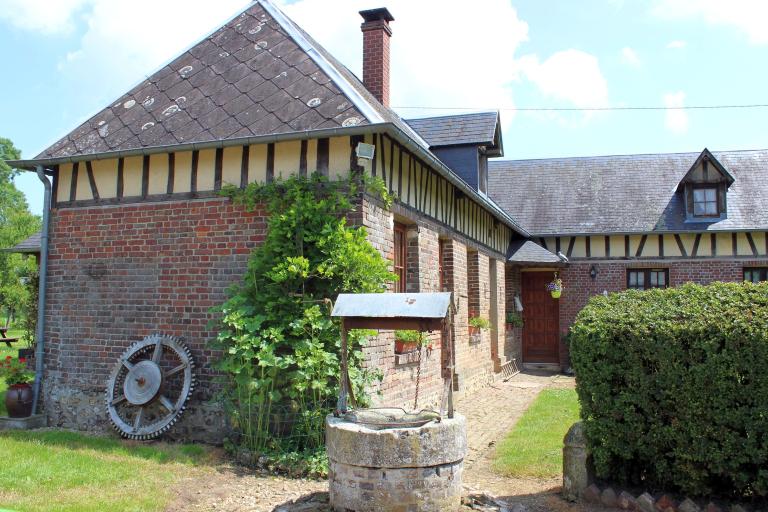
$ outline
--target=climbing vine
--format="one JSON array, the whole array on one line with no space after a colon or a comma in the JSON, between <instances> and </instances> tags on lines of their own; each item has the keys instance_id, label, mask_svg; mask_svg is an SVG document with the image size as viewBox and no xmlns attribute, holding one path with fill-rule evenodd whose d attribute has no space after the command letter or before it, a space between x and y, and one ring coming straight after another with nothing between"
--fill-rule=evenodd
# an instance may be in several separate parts
<instances>
[{"instance_id":1,"label":"climbing vine","mask_svg":"<svg viewBox=\"0 0 768 512\"><path fill-rule=\"evenodd\" d=\"M231 290L229 299L216 309L220 314L216 346L223 354L217 365L225 377L224 398L231 420L239 435L238 445L256 453L307 452L324 446L324 416L332 410L338 391L340 352L340 324L329 316L333 302L339 293L368 293L384 291L386 284L396 278L388 269L388 262L367 240L365 228L347 225L346 215L352 212L363 190L373 193L382 188L374 181L357 176L334 182L318 175L309 178L293 177L263 185L252 184L244 189L227 188L222 192L236 203L251 209L264 204L268 214L268 229L265 241L252 252L243 282ZM362 366L361 350L369 333L352 331L350 338L350 377L356 396L366 400L365 387L381 376ZM385 204L390 199L379 194Z\"/></svg>"}]
</instances>

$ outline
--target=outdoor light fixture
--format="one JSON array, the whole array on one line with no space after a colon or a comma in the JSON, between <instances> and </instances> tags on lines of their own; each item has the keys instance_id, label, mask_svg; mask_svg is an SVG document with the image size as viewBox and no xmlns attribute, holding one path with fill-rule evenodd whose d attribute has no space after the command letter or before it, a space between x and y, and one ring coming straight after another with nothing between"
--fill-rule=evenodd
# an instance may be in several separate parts
<instances>
[{"instance_id":1,"label":"outdoor light fixture","mask_svg":"<svg viewBox=\"0 0 768 512\"><path fill-rule=\"evenodd\" d=\"M364 165L366 161L372 161L374 157L375 153L375 145L359 142L356 147L356 154L358 161L358 165Z\"/></svg>"},{"instance_id":2,"label":"outdoor light fixture","mask_svg":"<svg viewBox=\"0 0 768 512\"><path fill-rule=\"evenodd\" d=\"M596 265L592 265L590 269L590 277L594 280L596 277L598 273L598 271Z\"/></svg>"}]
</instances>

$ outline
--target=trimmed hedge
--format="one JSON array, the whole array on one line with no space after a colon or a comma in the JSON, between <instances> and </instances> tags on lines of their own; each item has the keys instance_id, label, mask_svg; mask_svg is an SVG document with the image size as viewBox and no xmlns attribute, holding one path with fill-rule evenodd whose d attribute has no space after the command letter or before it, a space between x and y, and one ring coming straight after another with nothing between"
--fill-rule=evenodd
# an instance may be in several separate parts
<instances>
[{"instance_id":1,"label":"trimmed hedge","mask_svg":"<svg viewBox=\"0 0 768 512\"><path fill-rule=\"evenodd\" d=\"M614 481L701 496L710 495L757 499L768 497L768 284L717 283L707 286L690 284L665 290L631 291L592 298L571 327L571 354L587 439L592 452L598 477Z\"/></svg>"}]
</instances>

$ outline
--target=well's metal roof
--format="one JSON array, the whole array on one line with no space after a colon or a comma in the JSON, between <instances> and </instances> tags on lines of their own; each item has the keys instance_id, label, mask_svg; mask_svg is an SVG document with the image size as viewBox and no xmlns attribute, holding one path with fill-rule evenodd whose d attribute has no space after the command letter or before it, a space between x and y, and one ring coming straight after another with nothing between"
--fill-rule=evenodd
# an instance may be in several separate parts
<instances>
[{"instance_id":1,"label":"well's metal roof","mask_svg":"<svg viewBox=\"0 0 768 512\"><path fill-rule=\"evenodd\" d=\"M422 318L441 319L447 316L452 294L448 292L438 293L384 293L362 294L339 294L335 304L331 316L336 317L386 318Z\"/></svg>"},{"instance_id":2,"label":"well's metal roof","mask_svg":"<svg viewBox=\"0 0 768 512\"><path fill-rule=\"evenodd\" d=\"M729 170L734 180L727 193L727 218L704 222L691 222L686 219L683 194L677 191L679 185L701 153L652 154L507 161L501 160L489 161L489 191L492 199L528 231L537 236L579 234L753 230L768 230L768 150L712 151L713 156Z\"/></svg>"}]
</instances>

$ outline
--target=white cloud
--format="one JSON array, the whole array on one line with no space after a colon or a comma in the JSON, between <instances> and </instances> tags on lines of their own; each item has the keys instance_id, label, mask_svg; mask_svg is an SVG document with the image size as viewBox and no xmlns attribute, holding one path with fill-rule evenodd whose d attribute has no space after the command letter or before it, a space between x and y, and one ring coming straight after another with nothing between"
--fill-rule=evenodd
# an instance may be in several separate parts
<instances>
[{"instance_id":1,"label":"white cloud","mask_svg":"<svg viewBox=\"0 0 768 512\"><path fill-rule=\"evenodd\" d=\"M642 65L639 57L633 49L629 47L624 47L621 52L621 57L623 62L629 66L634 68L638 68Z\"/></svg>"},{"instance_id":2,"label":"white cloud","mask_svg":"<svg viewBox=\"0 0 768 512\"><path fill-rule=\"evenodd\" d=\"M607 106L607 84L593 55L572 49L556 52L541 62L537 55L516 56L520 45L528 40L528 27L508 0L484 0L483 9L448 9L444 0L388 0L387 5L397 20L392 23L392 105L412 107L464 107L468 109L514 107L513 89L525 78L546 96L579 107ZM18 26L48 33L86 27L77 46L60 49L59 70L65 80L98 82L97 88L89 86L104 104L126 90L249 4L250 0L58 0L0 0L0 13L15 7L17 12L0 14ZM359 76L362 54L359 10L371 7L370 0L279 0L288 15ZM399 112L406 117L457 112L403 109ZM506 110L502 118L507 126L514 115Z\"/></svg>"},{"instance_id":3,"label":"white cloud","mask_svg":"<svg viewBox=\"0 0 768 512\"><path fill-rule=\"evenodd\" d=\"M658 17L671 20L684 19L702 19L708 24L730 26L744 33L753 44L768 44L768 3L764 0L658 0L652 11Z\"/></svg>"},{"instance_id":4,"label":"white cloud","mask_svg":"<svg viewBox=\"0 0 768 512\"><path fill-rule=\"evenodd\" d=\"M663 96L664 103L667 108L665 115L665 127L671 132L675 134L680 135L687 133L689 121L687 111L675 107L683 107L685 102L686 94L681 91L668 93Z\"/></svg>"},{"instance_id":5,"label":"white cloud","mask_svg":"<svg viewBox=\"0 0 768 512\"><path fill-rule=\"evenodd\" d=\"M393 32L391 43L391 104L396 107L429 106L445 107L494 108L514 105L511 84L516 78L514 67L515 53L520 44L528 39L528 25L517 17L517 13L508 0L485 0L482 9L447 8L445 0L388 0L386 5L396 19L391 25ZM361 19L356 11L371 7L371 0L301 0L283 7L286 13L360 77L362 50ZM403 116L436 115L456 112L404 109L399 111ZM512 116L505 111L503 121L509 121Z\"/></svg>"},{"instance_id":6,"label":"white cloud","mask_svg":"<svg viewBox=\"0 0 768 512\"><path fill-rule=\"evenodd\" d=\"M68 33L73 27L73 19L78 10L82 8L88 0L0 0L0 19L6 19L18 28L39 32L47 35Z\"/></svg>"},{"instance_id":7,"label":"white cloud","mask_svg":"<svg viewBox=\"0 0 768 512\"><path fill-rule=\"evenodd\" d=\"M607 82L601 72L597 58L589 53L573 49L557 52L541 63L536 56L526 56L520 59L520 70L531 82L535 83L544 95L551 98L568 102L577 107L587 108L604 107L608 106L608 89Z\"/></svg>"},{"instance_id":8,"label":"white cloud","mask_svg":"<svg viewBox=\"0 0 768 512\"><path fill-rule=\"evenodd\" d=\"M666 48L671 49L682 49L686 47L687 46L687 42L683 40L674 40L669 42L666 46Z\"/></svg>"}]
</instances>

